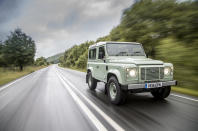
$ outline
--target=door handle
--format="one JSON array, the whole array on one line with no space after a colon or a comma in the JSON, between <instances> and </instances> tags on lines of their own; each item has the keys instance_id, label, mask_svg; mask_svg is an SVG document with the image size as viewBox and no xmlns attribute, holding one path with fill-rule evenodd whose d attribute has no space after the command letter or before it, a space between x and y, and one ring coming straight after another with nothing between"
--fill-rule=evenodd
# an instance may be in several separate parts
<instances>
[{"instance_id":1,"label":"door handle","mask_svg":"<svg viewBox=\"0 0 198 131\"><path fill-rule=\"evenodd\" d=\"M99 68L99 66L96 66L96 68Z\"/></svg>"}]
</instances>

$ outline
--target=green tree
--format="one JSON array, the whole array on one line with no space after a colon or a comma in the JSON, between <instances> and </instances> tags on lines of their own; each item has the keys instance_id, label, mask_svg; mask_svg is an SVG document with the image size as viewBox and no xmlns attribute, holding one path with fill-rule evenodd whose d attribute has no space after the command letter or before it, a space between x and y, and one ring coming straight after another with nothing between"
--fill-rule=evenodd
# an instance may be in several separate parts
<instances>
[{"instance_id":1,"label":"green tree","mask_svg":"<svg viewBox=\"0 0 198 131\"><path fill-rule=\"evenodd\" d=\"M87 65L88 51L88 50L82 54L79 58L76 63L76 67L81 69L85 69Z\"/></svg>"},{"instance_id":2,"label":"green tree","mask_svg":"<svg viewBox=\"0 0 198 131\"><path fill-rule=\"evenodd\" d=\"M0 67L5 66L6 66L6 64L5 60L3 56L3 49L4 45L3 47L3 42L0 41Z\"/></svg>"},{"instance_id":3,"label":"green tree","mask_svg":"<svg viewBox=\"0 0 198 131\"><path fill-rule=\"evenodd\" d=\"M96 40L96 43L102 41L110 41L111 40L110 35L106 35L108 36L100 37Z\"/></svg>"},{"instance_id":4,"label":"green tree","mask_svg":"<svg viewBox=\"0 0 198 131\"><path fill-rule=\"evenodd\" d=\"M60 56L59 59L58 59L61 66L65 66L63 65L64 61L64 56Z\"/></svg>"},{"instance_id":5,"label":"green tree","mask_svg":"<svg viewBox=\"0 0 198 131\"><path fill-rule=\"evenodd\" d=\"M45 58L44 57L41 57L37 58L34 64L37 66L41 66L44 65L45 66L49 64Z\"/></svg>"},{"instance_id":6,"label":"green tree","mask_svg":"<svg viewBox=\"0 0 198 131\"><path fill-rule=\"evenodd\" d=\"M4 43L3 52L3 56L9 65L19 66L21 71L22 71L24 66L29 64L33 64L34 60L35 52L36 51L35 47L35 43L30 36L28 36L19 29L15 29L13 33L12 31L11 33L8 37L8 38Z\"/></svg>"},{"instance_id":7,"label":"green tree","mask_svg":"<svg viewBox=\"0 0 198 131\"><path fill-rule=\"evenodd\" d=\"M197 73L198 67L198 56L197 58L198 50L196 49L191 47L187 47L184 45L186 45L183 41L179 41L174 38L165 38L167 39L162 39L156 47L156 58L159 59L160 59L166 62L170 62L174 64L174 77L179 81L179 85L182 87L186 87L191 88L196 87L198 83L198 71Z\"/></svg>"},{"instance_id":8,"label":"green tree","mask_svg":"<svg viewBox=\"0 0 198 131\"><path fill-rule=\"evenodd\" d=\"M138 42L142 44L147 54L152 58L156 59L160 59L166 62L172 62L174 65L175 79L179 81L180 86L183 87L197 89L198 79L198 68L197 64L198 60L197 54L198 46L198 7L198 0L187 0L183 1L175 0L138 0L129 8L125 9L121 18L120 24L112 29L108 35L97 39L96 42L103 41L125 41ZM83 54L86 52L89 45L94 44L92 43L87 44L83 43L70 49L65 52L63 60L63 64L68 67L73 66L80 68L85 68L84 64L86 61L87 56Z\"/></svg>"},{"instance_id":9,"label":"green tree","mask_svg":"<svg viewBox=\"0 0 198 131\"><path fill-rule=\"evenodd\" d=\"M65 51L64 56L59 59L61 65L67 67L73 67L84 68L87 66L83 65L86 63L87 59L85 56L87 55L83 53L86 53L88 51L88 47L93 44L94 44L94 41L87 41L79 45L76 45L69 49ZM82 62L83 64L81 67Z\"/></svg>"}]
</instances>

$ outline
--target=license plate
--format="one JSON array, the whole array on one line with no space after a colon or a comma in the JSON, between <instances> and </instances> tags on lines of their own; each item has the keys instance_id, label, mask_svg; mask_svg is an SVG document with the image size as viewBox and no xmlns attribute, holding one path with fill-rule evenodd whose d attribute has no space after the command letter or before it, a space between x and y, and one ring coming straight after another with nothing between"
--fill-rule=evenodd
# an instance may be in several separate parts
<instances>
[{"instance_id":1,"label":"license plate","mask_svg":"<svg viewBox=\"0 0 198 131\"><path fill-rule=\"evenodd\" d=\"M145 88L155 88L162 87L162 82L158 82L156 83L147 83L145 84Z\"/></svg>"}]
</instances>

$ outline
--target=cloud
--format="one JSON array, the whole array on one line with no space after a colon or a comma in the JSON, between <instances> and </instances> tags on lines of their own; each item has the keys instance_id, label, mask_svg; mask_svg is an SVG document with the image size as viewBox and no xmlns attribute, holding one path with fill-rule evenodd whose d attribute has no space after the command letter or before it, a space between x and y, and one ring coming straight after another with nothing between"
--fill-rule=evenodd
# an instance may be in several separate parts
<instances>
[{"instance_id":1,"label":"cloud","mask_svg":"<svg viewBox=\"0 0 198 131\"><path fill-rule=\"evenodd\" d=\"M9 20L10 19L12 18L10 17L14 17L15 12L17 9L19 5L20 4L16 1L18 0L0 0L0 24L1 24Z\"/></svg>"},{"instance_id":2,"label":"cloud","mask_svg":"<svg viewBox=\"0 0 198 131\"><path fill-rule=\"evenodd\" d=\"M11 20L15 19L20 12L20 6L24 4L20 4L20 3L24 3L24 1L22 0L0 0L0 40L6 39L5 38L9 31L7 28L7 22L8 24Z\"/></svg>"},{"instance_id":3,"label":"cloud","mask_svg":"<svg viewBox=\"0 0 198 131\"><path fill-rule=\"evenodd\" d=\"M21 5L22 0L13 0L16 2L12 5L6 4L11 6L12 10L14 10L9 13L4 15L5 16L7 15L6 21L1 22L4 24L0 24L0 28L4 29L0 33L0 35L4 34L8 34L9 31L13 30L17 27L20 27L25 32L31 36L36 42L37 48L37 52L36 57L43 56L47 57L57 53L61 52L75 44L79 44L87 40L96 40L97 38L108 34L111 29L115 26L119 24L122 12L124 9L129 7L133 2L132 0L28 0ZM13 15L10 13L20 9L17 14ZM3 4L6 1L3 0ZM6 8L4 4L3 8Z\"/></svg>"}]
</instances>

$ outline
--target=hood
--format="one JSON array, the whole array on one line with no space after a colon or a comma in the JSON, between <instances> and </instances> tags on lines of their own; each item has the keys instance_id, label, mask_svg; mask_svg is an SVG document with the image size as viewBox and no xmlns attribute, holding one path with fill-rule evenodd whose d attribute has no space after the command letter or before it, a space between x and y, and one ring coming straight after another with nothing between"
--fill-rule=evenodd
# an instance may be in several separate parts
<instances>
[{"instance_id":1,"label":"hood","mask_svg":"<svg viewBox=\"0 0 198 131\"><path fill-rule=\"evenodd\" d=\"M115 58L111 58L110 57L109 62L114 63L118 63L129 64L144 65L162 65L163 63L162 61L150 59L151 58L141 57L113 57Z\"/></svg>"}]
</instances>

